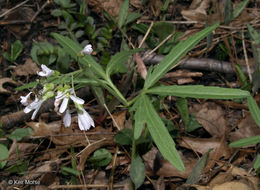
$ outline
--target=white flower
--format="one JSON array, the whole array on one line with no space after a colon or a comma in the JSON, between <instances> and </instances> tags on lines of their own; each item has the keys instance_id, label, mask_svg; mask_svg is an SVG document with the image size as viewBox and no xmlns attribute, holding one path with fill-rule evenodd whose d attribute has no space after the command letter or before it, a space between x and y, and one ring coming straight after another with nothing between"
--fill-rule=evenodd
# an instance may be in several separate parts
<instances>
[{"instance_id":1,"label":"white flower","mask_svg":"<svg viewBox=\"0 0 260 190\"><path fill-rule=\"evenodd\" d=\"M25 107L26 106L30 103L28 103L28 99L30 96L32 92L31 92L25 96L20 96L21 100L20 99L21 105L22 103Z\"/></svg>"},{"instance_id":2,"label":"white flower","mask_svg":"<svg viewBox=\"0 0 260 190\"><path fill-rule=\"evenodd\" d=\"M33 109L34 111L31 118L33 121L35 117L41 106L44 101L45 100L39 99L36 97L35 96L35 100L27 106L24 110L25 113L28 113L32 111Z\"/></svg>"},{"instance_id":3,"label":"white flower","mask_svg":"<svg viewBox=\"0 0 260 190\"><path fill-rule=\"evenodd\" d=\"M92 46L93 45L89 44L88 45L87 44L81 52L81 54L85 55L90 54L93 52Z\"/></svg>"},{"instance_id":4,"label":"white flower","mask_svg":"<svg viewBox=\"0 0 260 190\"><path fill-rule=\"evenodd\" d=\"M63 117L63 122L65 127L69 127L71 124L71 115L69 109L66 109L65 113Z\"/></svg>"},{"instance_id":5,"label":"white flower","mask_svg":"<svg viewBox=\"0 0 260 190\"><path fill-rule=\"evenodd\" d=\"M95 127L94 122L90 115L85 111L83 107L79 110L78 111L78 122L80 130L85 130L85 131L89 130L91 126Z\"/></svg>"},{"instance_id":6,"label":"white flower","mask_svg":"<svg viewBox=\"0 0 260 190\"><path fill-rule=\"evenodd\" d=\"M42 70L43 71L37 72L38 75L43 77L47 77L51 76L54 72L54 71L50 69L45 65L42 64L41 66Z\"/></svg>"},{"instance_id":7,"label":"white flower","mask_svg":"<svg viewBox=\"0 0 260 190\"><path fill-rule=\"evenodd\" d=\"M73 95L72 96L72 92L74 95L74 89L72 88L70 89L65 90L65 92L61 93L62 94L56 96L55 98L57 102L63 99L62 103L60 107L59 112L62 113L66 110L68 105L69 99L74 100L72 101L78 104L84 104L84 100Z\"/></svg>"}]
</instances>

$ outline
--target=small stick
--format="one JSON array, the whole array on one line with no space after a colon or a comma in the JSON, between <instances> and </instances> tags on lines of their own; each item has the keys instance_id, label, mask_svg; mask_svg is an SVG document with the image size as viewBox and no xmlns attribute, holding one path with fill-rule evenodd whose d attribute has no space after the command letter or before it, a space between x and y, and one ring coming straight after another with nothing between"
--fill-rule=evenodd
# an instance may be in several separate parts
<instances>
[{"instance_id":1,"label":"small stick","mask_svg":"<svg viewBox=\"0 0 260 190\"><path fill-rule=\"evenodd\" d=\"M245 59L247 70L250 82L252 82L252 77L251 70L249 65L247 53L245 44L244 35L244 29L242 32L242 42L243 48Z\"/></svg>"},{"instance_id":2,"label":"small stick","mask_svg":"<svg viewBox=\"0 0 260 190\"><path fill-rule=\"evenodd\" d=\"M12 8L8 10L2 14L1 13L0 18L3 17L11 12L21 6L28 2L30 0L26 0L24 1Z\"/></svg>"},{"instance_id":3,"label":"small stick","mask_svg":"<svg viewBox=\"0 0 260 190\"><path fill-rule=\"evenodd\" d=\"M43 9L49 4L50 4L50 0L47 0L42 6L34 15L31 19L30 21L33 22L34 20Z\"/></svg>"},{"instance_id":4,"label":"small stick","mask_svg":"<svg viewBox=\"0 0 260 190\"><path fill-rule=\"evenodd\" d=\"M105 103L104 106L108 113L112 119L112 120L116 127L119 131L121 130L119 126L114 118L106 105Z\"/></svg>"},{"instance_id":5,"label":"small stick","mask_svg":"<svg viewBox=\"0 0 260 190\"><path fill-rule=\"evenodd\" d=\"M144 37L138 47L139 48L141 48L144 42L148 36L153 26L154 22L151 22L151 23Z\"/></svg>"}]
</instances>

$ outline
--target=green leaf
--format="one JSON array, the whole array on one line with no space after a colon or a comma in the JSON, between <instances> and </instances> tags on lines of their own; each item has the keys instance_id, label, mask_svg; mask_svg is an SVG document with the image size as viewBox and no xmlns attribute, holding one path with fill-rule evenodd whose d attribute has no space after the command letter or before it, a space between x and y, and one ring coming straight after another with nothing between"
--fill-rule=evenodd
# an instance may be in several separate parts
<instances>
[{"instance_id":1,"label":"green leaf","mask_svg":"<svg viewBox=\"0 0 260 190\"><path fill-rule=\"evenodd\" d=\"M119 131L118 132L115 136L115 142L121 145L131 145L132 143L132 139L133 133L131 129L126 128L124 129L123 129Z\"/></svg>"},{"instance_id":2,"label":"green leaf","mask_svg":"<svg viewBox=\"0 0 260 190\"><path fill-rule=\"evenodd\" d=\"M18 57L22 51L23 49L23 45L20 40L16 40L11 46L11 59L13 63Z\"/></svg>"},{"instance_id":3,"label":"green leaf","mask_svg":"<svg viewBox=\"0 0 260 190\"><path fill-rule=\"evenodd\" d=\"M7 61L12 62L11 57L11 56L8 52L4 52L3 55L3 56Z\"/></svg>"},{"instance_id":4,"label":"green leaf","mask_svg":"<svg viewBox=\"0 0 260 190\"><path fill-rule=\"evenodd\" d=\"M132 13L128 14L126 19L125 24L126 25L130 23L135 21L137 19L143 15L136 12L130 12Z\"/></svg>"},{"instance_id":5,"label":"green leaf","mask_svg":"<svg viewBox=\"0 0 260 190\"><path fill-rule=\"evenodd\" d=\"M119 72L126 72L127 70L126 66L126 62L130 57L130 56L139 51L141 50L139 49L134 49L136 50L122 51L120 52L115 54L111 59L108 64L106 69L106 73L108 76L114 73Z\"/></svg>"},{"instance_id":6,"label":"green leaf","mask_svg":"<svg viewBox=\"0 0 260 190\"><path fill-rule=\"evenodd\" d=\"M9 153L7 147L5 145L1 144L0 145L0 160L3 160L8 158L9 157ZM0 164L0 169L3 169L6 164L7 164L7 160L3 161L1 161Z\"/></svg>"},{"instance_id":7,"label":"green leaf","mask_svg":"<svg viewBox=\"0 0 260 190\"><path fill-rule=\"evenodd\" d=\"M59 9L54 9L51 13L52 16L57 17L62 16L62 11Z\"/></svg>"},{"instance_id":8,"label":"green leaf","mask_svg":"<svg viewBox=\"0 0 260 190\"><path fill-rule=\"evenodd\" d=\"M25 173L27 170L29 164L29 160L27 160L23 162L20 160L17 161L17 162L9 167L4 171L6 171L10 173Z\"/></svg>"},{"instance_id":9,"label":"green leaf","mask_svg":"<svg viewBox=\"0 0 260 190\"><path fill-rule=\"evenodd\" d=\"M36 86L37 86L38 82L30 82L30 83L23 85L19 87L15 88L15 90L20 91L26 89L32 88Z\"/></svg>"},{"instance_id":10,"label":"green leaf","mask_svg":"<svg viewBox=\"0 0 260 190\"><path fill-rule=\"evenodd\" d=\"M108 165L111 161L112 160L112 156L110 152L106 149L102 148L100 149L95 151L92 157L87 160L91 162L96 166L100 166L100 167Z\"/></svg>"},{"instance_id":11,"label":"green leaf","mask_svg":"<svg viewBox=\"0 0 260 190\"><path fill-rule=\"evenodd\" d=\"M255 71L258 72L260 71L260 50L259 46L260 42L260 31L256 30L249 24L246 26L248 26L248 30L251 38L252 39L252 43L251 44L253 49L253 53L255 68L256 68Z\"/></svg>"},{"instance_id":12,"label":"green leaf","mask_svg":"<svg viewBox=\"0 0 260 190\"><path fill-rule=\"evenodd\" d=\"M258 126L260 127L260 112L259 108L257 104L252 96L248 96L247 100L248 102L248 107L250 111L252 117Z\"/></svg>"},{"instance_id":13,"label":"green leaf","mask_svg":"<svg viewBox=\"0 0 260 190\"><path fill-rule=\"evenodd\" d=\"M233 142L230 144L228 145L231 147L241 147L251 145L256 144L260 142L260 135L255 136L246 138Z\"/></svg>"},{"instance_id":14,"label":"green leaf","mask_svg":"<svg viewBox=\"0 0 260 190\"><path fill-rule=\"evenodd\" d=\"M180 59L198 43L205 37L218 27L219 23L217 23L212 26L208 27L192 36L188 38L188 39L177 44L170 52L155 68L152 73L150 77L145 79L144 89L147 89L154 85L157 81L175 65L177 64Z\"/></svg>"},{"instance_id":15,"label":"green leaf","mask_svg":"<svg viewBox=\"0 0 260 190\"><path fill-rule=\"evenodd\" d=\"M230 0L226 0L224 4L224 22L227 26L232 20L232 11L233 13L232 1Z\"/></svg>"},{"instance_id":16,"label":"green leaf","mask_svg":"<svg viewBox=\"0 0 260 190\"><path fill-rule=\"evenodd\" d=\"M13 140L17 139L15 140L19 141L23 139L23 138L30 135L33 131L31 128L19 128L21 129L16 129L16 130L12 132L12 134L6 136L10 139Z\"/></svg>"},{"instance_id":17,"label":"green leaf","mask_svg":"<svg viewBox=\"0 0 260 190\"><path fill-rule=\"evenodd\" d=\"M118 27L121 28L122 28L122 27L125 23L126 18L127 18L129 6L129 0L124 0L120 7L120 9L118 15Z\"/></svg>"},{"instance_id":18,"label":"green leaf","mask_svg":"<svg viewBox=\"0 0 260 190\"><path fill-rule=\"evenodd\" d=\"M240 2L234 11L233 10L232 16L232 20L236 18L243 10L246 6L249 1L250 0L245 0L241 2Z\"/></svg>"},{"instance_id":19,"label":"green leaf","mask_svg":"<svg viewBox=\"0 0 260 190\"><path fill-rule=\"evenodd\" d=\"M196 164L192 170L192 171L189 177L186 182L186 184L196 184L200 181L203 171L204 167L206 166L210 150L202 156Z\"/></svg>"},{"instance_id":20,"label":"green leaf","mask_svg":"<svg viewBox=\"0 0 260 190\"><path fill-rule=\"evenodd\" d=\"M130 172L130 177L131 179L135 185L135 189L137 189L141 186L145 179L145 167L143 162L142 161L142 160L138 154L132 161L131 163Z\"/></svg>"},{"instance_id":21,"label":"green leaf","mask_svg":"<svg viewBox=\"0 0 260 190\"><path fill-rule=\"evenodd\" d=\"M78 56L82 49L78 44L69 38L58 34L56 33L52 33L52 35L64 49L70 56L76 60L77 60ZM79 63L83 65L87 68L91 70L100 77L104 78L102 79L106 78L105 73L102 67L93 59L91 55L87 55L82 58L79 58Z\"/></svg>"},{"instance_id":22,"label":"green leaf","mask_svg":"<svg viewBox=\"0 0 260 190\"><path fill-rule=\"evenodd\" d=\"M254 164L254 169L256 169L256 170L260 168L260 154L258 154L256 160Z\"/></svg>"},{"instance_id":23,"label":"green leaf","mask_svg":"<svg viewBox=\"0 0 260 190\"><path fill-rule=\"evenodd\" d=\"M134 138L137 139L141 136L143 128L145 122L145 118L143 116L144 111L145 111L143 106L139 103L138 104L138 100L140 100L139 98L136 102L136 107L137 105L136 111L134 115L134 121L135 119L134 128Z\"/></svg>"},{"instance_id":24,"label":"green leaf","mask_svg":"<svg viewBox=\"0 0 260 190\"><path fill-rule=\"evenodd\" d=\"M147 93L155 94L163 96L168 96L168 95L180 97L185 98L187 97L192 98L214 99L229 99L242 98L246 98L250 96L250 94L248 91L237 89L223 88L219 87L215 87L199 85L188 85L182 86L176 85L172 85L170 86L160 86L147 90Z\"/></svg>"},{"instance_id":25,"label":"green leaf","mask_svg":"<svg viewBox=\"0 0 260 190\"><path fill-rule=\"evenodd\" d=\"M79 176L80 174L80 172L78 170L64 166L61 167L61 172L65 175L70 175L71 174L75 176Z\"/></svg>"},{"instance_id":26,"label":"green leaf","mask_svg":"<svg viewBox=\"0 0 260 190\"><path fill-rule=\"evenodd\" d=\"M179 154L175 147L175 143L174 142L161 119L158 115L156 111L151 102L147 96L143 94L142 96L141 94L142 100L142 104L144 108L145 112L144 113L144 117L145 117L148 129L153 139L153 140L164 157L166 159L177 169L181 171L185 170L184 166Z\"/></svg>"},{"instance_id":27,"label":"green leaf","mask_svg":"<svg viewBox=\"0 0 260 190\"><path fill-rule=\"evenodd\" d=\"M184 98L178 98L176 104L176 106L181 115L183 121L185 126L187 126L189 122L189 117L188 104L187 100Z\"/></svg>"},{"instance_id":28,"label":"green leaf","mask_svg":"<svg viewBox=\"0 0 260 190\"><path fill-rule=\"evenodd\" d=\"M97 99L98 102L100 106L104 107L105 102L106 104L105 100L103 90L101 87L93 86L91 87L94 94Z\"/></svg>"},{"instance_id":29,"label":"green leaf","mask_svg":"<svg viewBox=\"0 0 260 190\"><path fill-rule=\"evenodd\" d=\"M154 32L159 38L159 42L161 42L162 41L172 33L173 33L174 29L174 25L170 23L164 22L156 22L153 27Z\"/></svg>"},{"instance_id":30,"label":"green leaf","mask_svg":"<svg viewBox=\"0 0 260 190\"><path fill-rule=\"evenodd\" d=\"M197 120L195 115L190 115L189 120L189 122L187 126L185 126L185 131L187 132L191 132L197 129L198 128L203 127L201 125Z\"/></svg>"}]
</instances>

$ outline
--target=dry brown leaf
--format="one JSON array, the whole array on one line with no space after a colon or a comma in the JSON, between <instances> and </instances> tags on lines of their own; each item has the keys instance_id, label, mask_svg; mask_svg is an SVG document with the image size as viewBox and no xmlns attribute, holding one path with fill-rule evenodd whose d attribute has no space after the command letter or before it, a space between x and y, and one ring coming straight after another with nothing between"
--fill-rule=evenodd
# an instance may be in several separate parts
<instances>
[{"instance_id":1,"label":"dry brown leaf","mask_svg":"<svg viewBox=\"0 0 260 190\"><path fill-rule=\"evenodd\" d=\"M42 161L41 162L45 160L55 160L59 158L61 154L62 155L65 151L66 152L68 148L67 146L65 147L59 147L59 146L56 148L46 150L43 154L38 157L34 159L34 162Z\"/></svg>"},{"instance_id":2,"label":"dry brown leaf","mask_svg":"<svg viewBox=\"0 0 260 190\"><path fill-rule=\"evenodd\" d=\"M260 129L256 124L254 120L252 118L250 114L248 114L245 118L241 120L241 121L238 125L238 129L236 131L228 133L230 134L229 139L231 142L245 138L255 136L260 134Z\"/></svg>"},{"instance_id":3,"label":"dry brown leaf","mask_svg":"<svg viewBox=\"0 0 260 190\"><path fill-rule=\"evenodd\" d=\"M191 78L183 78L181 79L177 79L177 84L180 85L192 83L195 81Z\"/></svg>"},{"instance_id":4,"label":"dry brown leaf","mask_svg":"<svg viewBox=\"0 0 260 190\"><path fill-rule=\"evenodd\" d=\"M189 10L185 10L181 11L181 13L186 20L191 21L205 21L207 18L207 12L206 12L209 7L210 0L193 0L193 1L190 7L189 6Z\"/></svg>"},{"instance_id":5,"label":"dry brown leaf","mask_svg":"<svg viewBox=\"0 0 260 190\"><path fill-rule=\"evenodd\" d=\"M11 13L5 17L4 22L8 23L13 21L17 21L18 20L26 22L30 22L30 20L34 15L35 13L32 8L23 6L16 9ZM12 25L8 25L4 26L18 39L20 39L24 36L30 31L31 25L32 24L14 24L16 25L10 24Z\"/></svg>"},{"instance_id":6,"label":"dry brown leaf","mask_svg":"<svg viewBox=\"0 0 260 190\"><path fill-rule=\"evenodd\" d=\"M224 112L222 108L216 104L211 102L207 102L202 105L201 109L197 112L196 116L197 120L203 127L206 130L214 137L220 137L220 138L225 134L226 128L226 124L224 116Z\"/></svg>"},{"instance_id":7,"label":"dry brown leaf","mask_svg":"<svg viewBox=\"0 0 260 190\"><path fill-rule=\"evenodd\" d=\"M17 85L17 83L13 80L10 78L0 78L0 95L1 93L4 94L12 94L12 92L11 91L4 88L3 86L4 84L8 84Z\"/></svg>"},{"instance_id":8,"label":"dry brown leaf","mask_svg":"<svg viewBox=\"0 0 260 190\"><path fill-rule=\"evenodd\" d=\"M25 64L21 65L17 65L19 66L15 67L14 72L14 74L18 76L22 76L35 75L39 69L37 65L31 60L33 59L28 58L25 60Z\"/></svg>"},{"instance_id":9,"label":"dry brown leaf","mask_svg":"<svg viewBox=\"0 0 260 190\"><path fill-rule=\"evenodd\" d=\"M204 155L206 153L211 149L212 149L216 150L221 144L221 139L217 138L198 138L182 137L182 139L180 140L178 140L179 145L188 149L192 149L194 151ZM222 144L222 147L221 156L223 156L227 159L230 155L230 149L226 143L226 142Z\"/></svg>"},{"instance_id":10,"label":"dry brown leaf","mask_svg":"<svg viewBox=\"0 0 260 190\"><path fill-rule=\"evenodd\" d=\"M26 123L27 125L27 126L31 127L34 131L33 135L36 136L48 136L59 134L60 128L60 121L54 121L56 122L52 122L47 124L43 122L30 122Z\"/></svg>"},{"instance_id":11,"label":"dry brown leaf","mask_svg":"<svg viewBox=\"0 0 260 190\"><path fill-rule=\"evenodd\" d=\"M141 77L144 79L146 79L147 73L147 69L141 57L137 54L135 56L135 60L137 64L137 72L140 73Z\"/></svg>"},{"instance_id":12,"label":"dry brown leaf","mask_svg":"<svg viewBox=\"0 0 260 190\"><path fill-rule=\"evenodd\" d=\"M160 154L157 148L154 147L144 155L143 156L144 161L146 169L146 173L151 176L155 175L155 174L159 176L170 177L174 176L184 178L188 178L191 172L197 161L196 159L190 158L188 159L181 154L183 162L185 167L185 171L183 172L178 171L178 170L171 165L168 161L162 158L161 157L159 161L158 159L158 155L156 154ZM157 171L153 171L156 169L157 167ZM159 162L160 163L155 163L155 162Z\"/></svg>"},{"instance_id":13,"label":"dry brown leaf","mask_svg":"<svg viewBox=\"0 0 260 190\"><path fill-rule=\"evenodd\" d=\"M120 129L121 131L124 127L124 124L126 119L126 115L127 111L125 110L121 111L120 111L113 114L113 117L116 123ZM114 122L113 123L115 126Z\"/></svg>"}]
</instances>

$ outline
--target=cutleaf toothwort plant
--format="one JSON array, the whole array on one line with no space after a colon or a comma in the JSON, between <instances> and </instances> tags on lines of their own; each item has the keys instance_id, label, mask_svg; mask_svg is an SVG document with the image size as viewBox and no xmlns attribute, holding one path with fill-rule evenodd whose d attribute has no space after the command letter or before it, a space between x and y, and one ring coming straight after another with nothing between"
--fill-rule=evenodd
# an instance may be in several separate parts
<instances>
[{"instance_id":1,"label":"cutleaf toothwort plant","mask_svg":"<svg viewBox=\"0 0 260 190\"><path fill-rule=\"evenodd\" d=\"M61 85L56 85L51 82L46 82L43 87L40 91L40 93L35 93L31 92L25 96L21 96L21 103L25 106L24 112L26 113L33 112L31 119L34 120L41 106L44 102L50 98L55 97L54 105L56 111L63 115L63 122L65 127L69 127L71 124L71 116L70 111L68 107L70 100L74 103L78 113L78 122L80 130L89 130L91 126L95 127L94 122L90 115L86 112L84 108L83 109L84 100L76 96L74 88L67 84ZM49 68L45 65L41 65L42 71L36 73L42 77L51 77L59 78L64 76L58 72L53 70ZM91 54L93 50L91 45L89 44L79 53L81 57L87 54ZM31 101L31 97L32 93L34 95L34 99L35 100Z\"/></svg>"},{"instance_id":2,"label":"cutleaf toothwort plant","mask_svg":"<svg viewBox=\"0 0 260 190\"><path fill-rule=\"evenodd\" d=\"M141 173L145 175L144 170L137 171L140 167L136 167L134 163L139 165L143 165L142 160L138 159L138 155L136 149L136 141L142 136L142 132L145 126L145 131L148 130L154 142L164 157L175 167L180 171L184 171L184 165L175 147L175 144L164 123L158 114L152 102L152 97L160 96L164 97L169 95L184 98L224 99L247 99L250 111L256 123L260 126L260 111L256 103L248 91L238 89L234 89L215 87L207 87L200 85L188 85L183 86L175 85L167 86L158 84L159 79L178 63L182 57L204 38L218 27L218 23L206 28L185 40L178 43L162 61L157 66L149 68L147 76L144 82L143 90L133 98L125 97L118 89L112 81L111 76L115 73L120 72L131 55L141 50L135 50L123 51L115 54L110 60L105 68L94 59L90 54L92 50L91 46L88 46L83 49L78 43L69 38L56 33L52 35L62 47L65 52L73 59L79 63L80 70L70 73L62 75L54 71L53 73L44 66L41 75L45 76L52 82L47 82L44 86L41 97L36 96L32 103L27 102L28 95L22 98L21 102L28 107L24 110L27 112L34 110L32 118L33 120L36 114L39 109L40 105L50 97L55 97L55 109L64 115L63 117L64 125L69 126L71 118L68 106L68 101L73 101L78 113L78 122L81 130L88 130L90 126L94 126L94 122L87 112L83 108L84 101L75 96L75 90L83 86L89 84L98 88L104 88L120 101L123 106L129 109L130 115L134 122L133 126L132 145L132 160L136 161L131 165L133 173ZM72 85L68 85L67 79L72 77ZM78 83L77 87L73 88L73 83ZM129 175L133 181L134 176ZM60 84L62 82L65 84Z\"/></svg>"}]
</instances>

